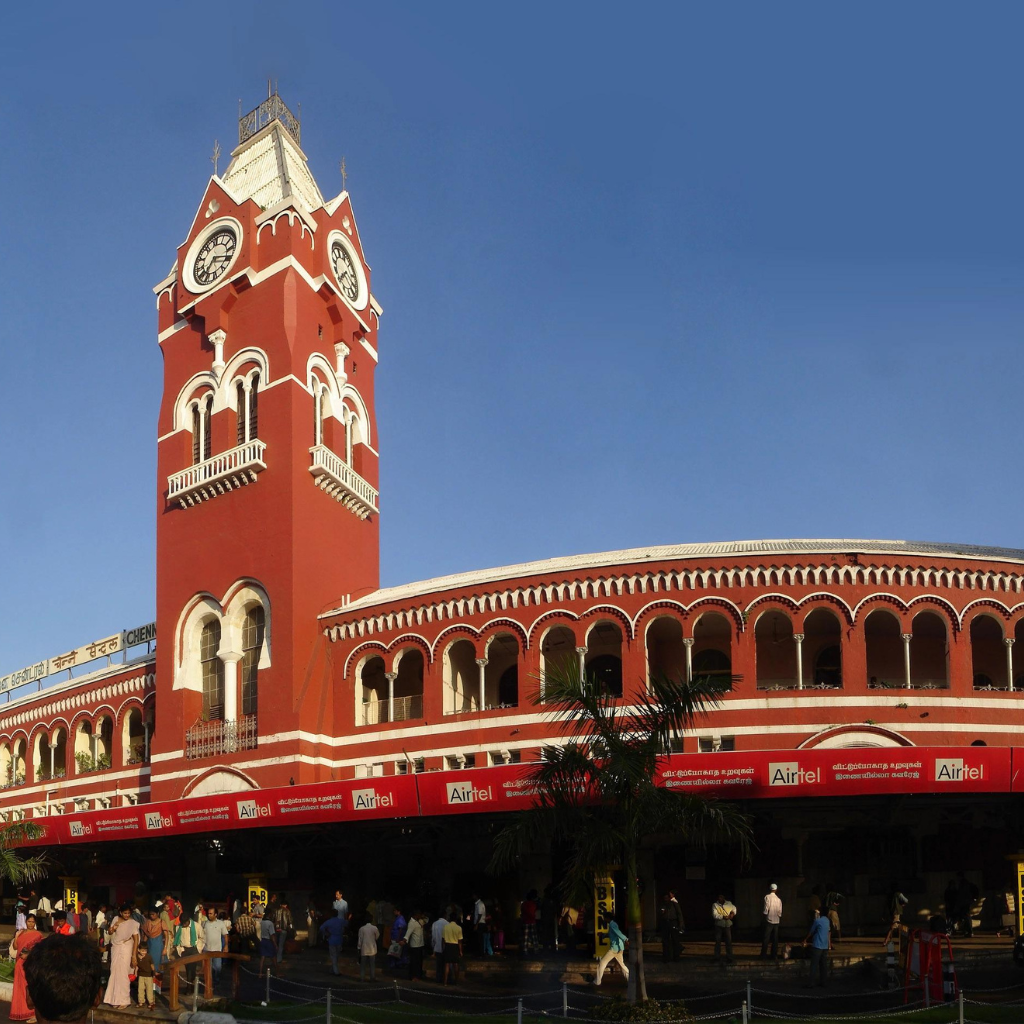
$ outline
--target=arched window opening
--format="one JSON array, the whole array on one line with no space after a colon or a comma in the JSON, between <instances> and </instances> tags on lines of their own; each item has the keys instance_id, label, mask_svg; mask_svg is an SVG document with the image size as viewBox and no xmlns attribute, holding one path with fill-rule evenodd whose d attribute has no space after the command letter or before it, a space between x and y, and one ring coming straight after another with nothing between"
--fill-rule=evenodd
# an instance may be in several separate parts
<instances>
[{"instance_id":1,"label":"arched window opening","mask_svg":"<svg viewBox=\"0 0 1024 1024\"><path fill-rule=\"evenodd\" d=\"M780 611L772 610L760 615L755 625L755 644L756 680L758 689L791 689L797 686L796 644L793 635L792 623L788 615Z\"/></svg>"},{"instance_id":2,"label":"arched window opening","mask_svg":"<svg viewBox=\"0 0 1024 1024\"><path fill-rule=\"evenodd\" d=\"M602 692L613 697L621 697L623 692L622 652L623 636L622 631L616 623L606 620L601 620L588 631L586 644L587 650L584 660L584 670L587 677L593 679L600 687Z\"/></svg>"},{"instance_id":3,"label":"arched window opening","mask_svg":"<svg viewBox=\"0 0 1024 1024\"><path fill-rule=\"evenodd\" d=\"M970 623L970 639L971 643L973 684L975 689L1008 689L1006 646L1003 641L1003 631L1001 623L992 616L983 614L975 617Z\"/></svg>"},{"instance_id":4,"label":"arched window opening","mask_svg":"<svg viewBox=\"0 0 1024 1024\"><path fill-rule=\"evenodd\" d=\"M732 682L731 663L731 646L732 634L731 625L724 615L714 612L707 612L700 616L694 625L693 632L694 643L692 650L692 677L710 677L726 689L731 689Z\"/></svg>"},{"instance_id":5,"label":"arched window opening","mask_svg":"<svg viewBox=\"0 0 1024 1024\"><path fill-rule=\"evenodd\" d=\"M27 756L27 745L25 740L22 738L15 741L13 746L11 772L12 770L12 785L20 785L24 784L26 780Z\"/></svg>"},{"instance_id":6,"label":"arched window opening","mask_svg":"<svg viewBox=\"0 0 1024 1024\"><path fill-rule=\"evenodd\" d=\"M681 621L671 616L658 616L647 628L646 634L648 677L653 678L665 677L676 680L685 678L686 666Z\"/></svg>"},{"instance_id":7,"label":"arched window opening","mask_svg":"<svg viewBox=\"0 0 1024 1024\"><path fill-rule=\"evenodd\" d=\"M499 633L490 638L486 646L487 663L484 669L485 708L505 708L518 706L518 677L519 645L515 637L509 633Z\"/></svg>"},{"instance_id":8,"label":"arched window opening","mask_svg":"<svg viewBox=\"0 0 1024 1024\"><path fill-rule=\"evenodd\" d=\"M37 734L33 754L33 761L35 768L35 777L37 781L64 778L66 773L66 762L67 752L66 731L58 726L48 735L42 732Z\"/></svg>"},{"instance_id":9,"label":"arched window opening","mask_svg":"<svg viewBox=\"0 0 1024 1024\"><path fill-rule=\"evenodd\" d=\"M125 717L122 732L122 747L124 754L124 764L129 765L136 765L148 762L149 734L145 726L142 709L134 706Z\"/></svg>"},{"instance_id":10,"label":"arched window opening","mask_svg":"<svg viewBox=\"0 0 1024 1024\"><path fill-rule=\"evenodd\" d=\"M76 727L74 741L74 756L76 773L80 774L94 770L95 766L95 755L94 730L92 724L82 719Z\"/></svg>"},{"instance_id":11,"label":"arched window opening","mask_svg":"<svg viewBox=\"0 0 1024 1024\"><path fill-rule=\"evenodd\" d=\"M219 621L211 620L203 625L200 643L200 658L202 678L202 716L204 721L222 720L224 716L224 666L219 656L219 651L221 640L221 627Z\"/></svg>"},{"instance_id":12,"label":"arched window opening","mask_svg":"<svg viewBox=\"0 0 1024 1024\"><path fill-rule=\"evenodd\" d=\"M323 422L324 418L325 394L325 387L321 384L314 384L314 445L317 446L324 444Z\"/></svg>"},{"instance_id":13,"label":"arched window opening","mask_svg":"<svg viewBox=\"0 0 1024 1024\"><path fill-rule=\"evenodd\" d=\"M904 652L899 619L886 609L875 609L864 620L864 632L866 652L866 667L870 688L880 689L899 688L904 685Z\"/></svg>"},{"instance_id":14,"label":"arched window opening","mask_svg":"<svg viewBox=\"0 0 1024 1024\"><path fill-rule=\"evenodd\" d=\"M560 672L569 672L578 661L578 655L576 649L576 639L573 630L565 626L551 627L544 635L541 644L541 691L543 695L545 685L544 681L547 674L556 675Z\"/></svg>"},{"instance_id":15,"label":"arched window opening","mask_svg":"<svg viewBox=\"0 0 1024 1024\"><path fill-rule=\"evenodd\" d=\"M420 649L410 649L403 653L398 663L397 675L394 682L394 692L392 721L401 721L422 718L423 685L424 681L424 659Z\"/></svg>"},{"instance_id":16,"label":"arched window opening","mask_svg":"<svg viewBox=\"0 0 1024 1024\"><path fill-rule=\"evenodd\" d=\"M248 397L249 401L248 410L248 426L247 441L258 439L258 404L259 398L260 376L258 371L251 376Z\"/></svg>"},{"instance_id":17,"label":"arched window opening","mask_svg":"<svg viewBox=\"0 0 1024 1024\"><path fill-rule=\"evenodd\" d=\"M388 685L384 660L376 655L366 661L360 673L360 678L362 701L362 725L372 725L387 721L388 703Z\"/></svg>"},{"instance_id":18,"label":"arched window opening","mask_svg":"<svg viewBox=\"0 0 1024 1024\"><path fill-rule=\"evenodd\" d=\"M192 405L192 460L194 466L203 460L203 418L198 404Z\"/></svg>"},{"instance_id":19,"label":"arched window opening","mask_svg":"<svg viewBox=\"0 0 1024 1024\"><path fill-rule=\"evenodd\" d=\"M803 662L802 670L804 684L824 688L840 688L842 684L841 645L841 625L839 619L829 608L818 608L808 614L803 625L804 639L801 645Z\"/></svg>"},{"instance_id":20,"label":"arched window opening","mask_svg":"<svg viewBox=\"0 0 1024 1024\"><path fill-rule=\"evenodd\" d=\"M926 611L918 614L914 619L912 625L912 638L910 646L911 676L911 687L923 689L948 688L948 650L946 622L936 612Z\"/></svg>"},{"instance_id":21,"label":"arched window opening","mask_svg":"<svg viewBox=\"0 0 1024 1024\"><path fill-rule=\"evenodd\" d=\"M243 624L242 637L243 656L241 663L241 714L246 715L253 715L257 714L258 674L259 665L263 650L265 634L265 614L262 606L256 605L247 610Z\"/></svg>"},{"instance_id":22,"label":"arched window opening","mask_svg":"<svg viewBox=\"0 0 1024 1024\"><path fill-rule=\"evenodd\" d=\"M7 788L13 784L13 760L10 747L6 742L0 748L0 788Z\"/></svg>"},{"instance_id":23,"label":"arched window opening","mask_svg":"<svg viewBox=\"0 0 1024 1024\"><path fill-rule=\"evenodd\" d=\"M93 754L94 766L97 770L110 768L112 764L113 744L113 721L110 716L104 715L95 726L94 749Z\"/></svg>"},{"instance_id":24,"label":"arched window opening","mask_svg":"<svg viewBox=\"0 0 1024 1024\"><path fill-rule=\"evenodd\" d=\"M207 460L211 457L212 453L211 420L212 416L212 396L208 396L203 405L202 417L203 461Z\"/></svg>"},{"instance_id":25,"label":"arched window opening","mask_svg":"<svg viewBox=\"0 0 1024 1024\"><path fill-rule=\"evenodd\" d=\"M727 689L731 676L731 663L729 658L724 652L709 648L697 653L693 658L693 679L709 679L722 685Z\"/></svg>"},{"instance_id":26,"label":"arched window opening","mask_svg":"<svg viewBox=\"0 0 1024 1024\"><path fill-rule=\"evenodd\" d=\"M476 663L476 649L473 643L465 638L452 643L445 652L443 663L443 710L445 714L457 714L476 710L479 701L478 670Z\"/></svg>"},{"instance_id":27,"label":"arched window opening","mask_svg":"<svg viewBox=\"0 0 1024 1024\"><path fill-rule=\"evenodd\" d=\"M242 381L236 382L236 445L240 446L244 444L246 440L246 390Z\"/></svg>"}]
</instances>

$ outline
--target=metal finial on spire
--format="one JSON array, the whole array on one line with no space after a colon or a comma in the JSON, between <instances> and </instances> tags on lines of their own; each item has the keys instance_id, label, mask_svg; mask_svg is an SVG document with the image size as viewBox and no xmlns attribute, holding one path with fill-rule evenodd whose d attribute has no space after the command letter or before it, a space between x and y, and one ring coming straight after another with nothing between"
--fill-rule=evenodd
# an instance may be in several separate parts
<instances>
[{"instance_id":1,"label":"metal finial on spire","mask_svg":"<svg viewBox=\"0 0 1024 1024\"><path fill-rule=\"evenodd\" d=\"M219 173L219 158L221 154L221 149L219 145L219 141L215 140L211 158L211 161L214 166L214 174L216 177Z\"/></svg>"},{"instance_id":2,"label":"metal finial on spire","mask_svg":"<svg viewBox=\"0 0 1024 1024\"><path fill-rule=\"evenodd\" d=\"M342 178L343 188L343 192L347 187L347 174L345 157L343 156L340 163L340 173Z\"/></svg>"}]
</instances>

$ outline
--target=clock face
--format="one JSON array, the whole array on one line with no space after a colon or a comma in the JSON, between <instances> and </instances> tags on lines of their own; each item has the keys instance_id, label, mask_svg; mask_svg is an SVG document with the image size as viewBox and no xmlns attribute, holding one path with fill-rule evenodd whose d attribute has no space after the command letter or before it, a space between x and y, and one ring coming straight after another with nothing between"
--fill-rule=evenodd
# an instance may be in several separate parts
<instances>
[{"instance_id":1,"label":"clock face","mask_svg":"<svg viewBox=\"0 0 1024 1024\"><path fill-rule=\"evenodd\" d=\"M192 270L192 275L199 286L206 287L216 282L227 270L236 252L238 241L236 233L229 227L225 226L218 229L206 239L195 258Z\"/></svg>"},{"instance_id":2,"label":"clock face","mask_svg":"<svg viewBox=\"0 0 1024 1024\"><path fill-rule=\"evenodd\" d=\"M331 245L331 263L334 274L343 294L354 305L359 294L360 286L359 278L352 257L347 248L336 238Z\"/></svg>"}]
</instances>

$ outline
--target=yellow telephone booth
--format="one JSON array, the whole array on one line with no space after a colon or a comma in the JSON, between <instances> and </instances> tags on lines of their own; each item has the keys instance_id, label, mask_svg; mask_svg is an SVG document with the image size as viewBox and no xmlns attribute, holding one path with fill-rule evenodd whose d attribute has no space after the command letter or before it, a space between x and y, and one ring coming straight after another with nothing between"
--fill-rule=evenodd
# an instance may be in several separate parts
<instances>
[{"instance_id":1,"label":"yellow telephone booth","mask_svg":"<svg viewBox=\"0 0 1024 1024\"><path fill-rule=\"evenodd\" d=\"M266 885L267 880L265 875L257 875L249 878L247 886L247 906L250 913L252 913L254 906L258 904L265 908L268 900L268 891Z\"/></svg>"},{"instance_id":2,"label":"yellow telephone booth","mask_svg":"<svg viewBox=\"0 0 1024 1024\"><path fill-rule=\"evenodd\" d=\"M615 882L610 870L606 870L595 875L594 888L595 958L600 959L610 948L608 925L615 912Z\"/></svg>"}]
</instances>

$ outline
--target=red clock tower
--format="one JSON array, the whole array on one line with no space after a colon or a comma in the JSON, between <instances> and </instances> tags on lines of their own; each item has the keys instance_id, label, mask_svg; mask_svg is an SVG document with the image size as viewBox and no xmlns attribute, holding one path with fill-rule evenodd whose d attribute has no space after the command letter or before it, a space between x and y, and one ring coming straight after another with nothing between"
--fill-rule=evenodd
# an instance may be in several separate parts
<instances>
[{"instance_id":1,"label":"red clock tower","mask_svg":"<svg viewBox=\"0 0 1024 1024\"><path fill-rule=\"evenodd\" d=\"M374 395L379 308L370 291L370 273L347 191L325 202L300 147L300 123L275 93L239 122L239 143L223 176L212 176L167 278L155 287L165 379L158 429L157 615L160 638L156 671L160 717L151 757L153 799L319 780L318 739L333 720L331 677L316 615L325 609L369 593L378 587L378 466Z\"/></svg>"}]
</instances>

